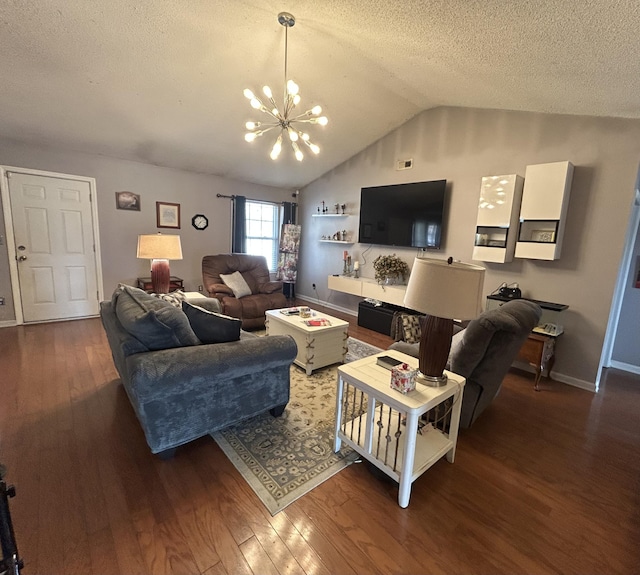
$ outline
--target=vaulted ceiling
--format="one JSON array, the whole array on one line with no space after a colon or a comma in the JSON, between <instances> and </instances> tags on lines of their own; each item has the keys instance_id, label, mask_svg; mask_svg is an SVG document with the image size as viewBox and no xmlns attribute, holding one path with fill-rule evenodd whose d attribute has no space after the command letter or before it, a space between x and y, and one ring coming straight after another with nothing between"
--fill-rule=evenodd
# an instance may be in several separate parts
<instances>
[{"instance_id":1,"label":"vaulted ceiling","mask_svg":"<svg viewBox=\"0 0 640 575\"><path fill-rule=\"evenodd\" d=\"M444 105L552 113L640 118L640 4L635 0L540 0L535 2L488 0L332 0L304 1L282 0L6 0L0 4L0 138L99 154L288 188L301 187L348 159L423 110ZM257 93L265 83L281 98L284 70L284 29L276 19L281 10L294 14L297 23L289 31L288 75L300 85L302 111L320 102L330 124L310 127L309 132L322 150L318 156L308 154L300 164L285 146L278 161L268 158L275 136L270 133L250 144L244 141L245 121L261 119L242 94L247 86Z\"/></svg>"}]
</instances>

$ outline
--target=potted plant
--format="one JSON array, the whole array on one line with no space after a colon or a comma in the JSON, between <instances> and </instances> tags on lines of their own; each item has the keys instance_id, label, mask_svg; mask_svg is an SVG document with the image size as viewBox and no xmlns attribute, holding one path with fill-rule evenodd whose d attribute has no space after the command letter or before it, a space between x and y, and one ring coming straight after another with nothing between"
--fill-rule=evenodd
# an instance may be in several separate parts
<instances>
[{"instance_id":1,"label":"potted plant","mask_svg":"<svg viewBox=\"0 0 640 575\"><path fill-rule=\"evenodd\" d=\"M379 284L385 283L387 284L404 282L409 275L410 271L407 263L394 254L392 255L380 255L374 260L373 265L375 273L375 278Z\"/></svg>"}]
</instances>

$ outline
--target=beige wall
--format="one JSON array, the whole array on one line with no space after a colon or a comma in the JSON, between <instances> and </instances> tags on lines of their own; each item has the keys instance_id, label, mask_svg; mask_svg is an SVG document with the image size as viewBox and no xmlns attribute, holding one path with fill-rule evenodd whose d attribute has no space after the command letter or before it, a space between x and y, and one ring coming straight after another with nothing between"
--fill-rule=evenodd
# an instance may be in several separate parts
<instances>
[{"instance_id":1,"label":"beige wall","mask_svg":"<svg viewBox=\"0 0 640 575\"><path fill-rule=\"evenodd\" d=\"M486 264L485 294L489 294L503 282L519 282L525 297L568 304L570 309L565 313L565 333L558 341L555 371L558 379L592 389L595 380L617 272L621 256L640 156L640 121L457 108L439 108L423 112L376 143L303 189L300 195L300 222L303 227L297 293L310 298L323 300L342 308L357 311L358 298L327 290L327 274L342 272L342 246L317 242L328 222L312 217L322 199L330 205L337 202L346 203L354 216L343 225L357 235L360 187L436 179L447 179L449 198L443 249L433 255L471 261L481 176L517 173L524 177L526 165L569 160L575 168L562 255L558 261L515 260L507 264ZM397 253L411 265L416 254L414 250L381 248L355 244L349 249L354 259L365 260L362 276L374 277L371 262L380 253ZM413 157L414 169L395 171L395 161ZM317 284L318 295L312 290L312 282Z\"/></svg>"},{"instance_id":2,"label":"beige wall","mask_svg":"<svg viewBox=\"0 0 640 575\"><path fill-rule=\"evenodd\" d=\"M236 181L223 178L99 156L17 144L0 140L0 165L25 168L91 177L96 179L104 293L107 298L119 282L132 283L138 276L149 276L149 261L136 259L137 235L160 232L179 233L183 249L184 260L171 262L171 274L184 278L186 290L195 290L201 282L201 260L204 255L230 251L231 200L216 197L217 193L276 201L291 201L290 191ZM8 305L0 306L0 322L15 319L12 303L6 240L0 248L0 295L8 298ZM156 201L179 203L181 207L181 230L159 230L156 226ZM130 191L141 195L141 212L116 210L115 195L116 191ZM204 213L209 219L209 227L203 231L196 231L191 224L191 217L197 213ZM3 217L0 217L0 235L5 236Z\"/></svg>"}]
</instances>

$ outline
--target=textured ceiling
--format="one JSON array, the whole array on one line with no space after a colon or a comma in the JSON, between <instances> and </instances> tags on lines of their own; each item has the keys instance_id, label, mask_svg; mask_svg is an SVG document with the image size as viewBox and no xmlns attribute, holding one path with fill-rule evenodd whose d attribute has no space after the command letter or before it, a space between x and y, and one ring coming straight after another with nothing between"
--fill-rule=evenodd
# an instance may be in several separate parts
<instances>
[{"instance_id":1,"label":"textured ceiling","mask_svg":"<svg viewBox=\"0 0 640 575\"><path fill-rule=\"evenodd\" d=\"M640 118L640 4L635 0L540 0L535 2L487 0L319 0L314 2L255 0L3 0L0 4L0 137L117 157L290 188L303 186L346 160L424 109L443 105L634 118ZM320 102L331 123L324 128L315 125L309 131L322 150L320 155L296 162L285 147L277 163L267 157L275 136L268 135L248 145L243 138L245 121L260 118L242 94L245 87L258 91L265 82L280 96L283 78L284 28L276 22L279 11L290 11L297 19L289 34L289 74L300 86L303 109Z\"/></svg>"}]
</instances>

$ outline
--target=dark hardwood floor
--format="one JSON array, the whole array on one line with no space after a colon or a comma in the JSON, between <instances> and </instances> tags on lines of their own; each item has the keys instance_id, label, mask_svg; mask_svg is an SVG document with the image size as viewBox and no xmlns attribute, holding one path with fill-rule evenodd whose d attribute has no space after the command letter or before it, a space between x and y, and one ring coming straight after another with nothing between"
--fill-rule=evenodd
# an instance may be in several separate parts
<instances>
[{"instance_id":1,"label":"dark hardwood floor","mask_svg":"<svg viewBox=\"0 0 640 575\"><path fill-rule=\"evenodd\" d=\"M115 370L99 319L0 329L0 356L4 362L0 379L0 461L7 466L7 482L16 486L17 494L10 502L19 549L25 561L24 575L81 573L87 575L151 573L222 574L486 573L531 574L627 574L640 573L640 377L610 369L598 395L545 379L540 394L533 391L533 375L512 370L493 404L469 430L461 430L455 464L441 460L414 483L408 509L398 507L396 485L373 475L364 464L353 464L272 518L212 439L207 436L178 449L175 459L163 461L151 454ZM391 339L357 326L354 318L327 310L350 321L350 335L383 348Z\"/></svg>"}]
</instances>

